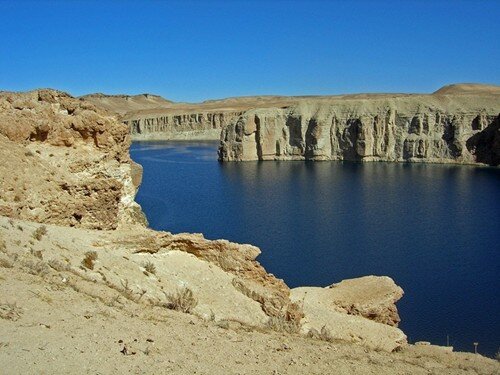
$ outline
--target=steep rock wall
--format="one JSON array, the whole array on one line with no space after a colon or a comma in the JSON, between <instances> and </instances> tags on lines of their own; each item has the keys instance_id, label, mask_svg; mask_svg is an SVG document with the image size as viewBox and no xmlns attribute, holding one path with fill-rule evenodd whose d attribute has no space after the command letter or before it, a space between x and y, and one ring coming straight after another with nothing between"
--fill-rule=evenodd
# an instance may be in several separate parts
<instances>
[{"instance_id":1,"label":"steep rock wall","mask_svg":"<svg viewBox=\"0 0 500 375\"><path fill-rule=\"evenodd\" d=\"M128 115L122 119L129 127L132 140L219 140L221 129L225 127L241 116L242 111L215 111L213 112L204 112L182 113L175 114L169 113L165 113L141 115Z\"/></svg>"},{"instance_id":2,"label":"steep rock wall","mask_svg":"<svg viewBox=\"0 0 500 375\"><path fill-rule=\"evenodd\" d=\"M139 206L134 200L141 177L141 168L131 161L129 154L130 138L127 127L87 102L76 99L65 93L53 90L39 90L26 93L0 93L0 156L3 161L0 166L0 180L2 188L0 199L0 215L44 223L95 229L113 229L124 223L145 223L145 218Z\"/></svg>"},{"instance_id":3,"label":"steep rock wall","mask_svg":"<svg viewBox=\"0 0 500 375\"><path fill-rule=\"evenodd\" d=\"M303 102L289 108L256 109L245 112L235 121L222 130L219 151L219 161L269 160L331 160L465 163L469 164L481 163L495 165L500 164L500 132L499 127L500 95L477 96L461 95L457 96L429 95L409 95L389 98L349 99Z\"/></svg>"}]
</instances>

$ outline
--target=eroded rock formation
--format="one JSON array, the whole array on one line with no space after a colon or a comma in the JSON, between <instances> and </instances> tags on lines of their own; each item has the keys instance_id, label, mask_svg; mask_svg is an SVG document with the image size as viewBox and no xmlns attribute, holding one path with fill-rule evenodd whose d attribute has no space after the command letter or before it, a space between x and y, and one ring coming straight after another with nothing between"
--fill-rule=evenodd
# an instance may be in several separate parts
<instances>
[{"instance_id":1,"label":"eroded rock formation","mask_svg":"<svg viewBox=\"0 0 500 375\"><path fill-rule=\"evenodd\" d=\"M121 223L134 222L145 222L141 209L134 199L140 180L140 175L129 156L130 137L126 126L117 122L91 104L74 98L65 93L52 90L39 90L27 93L0 93L0 153L2 161L0 165L0 175L2 190L0 198L0 214L11 217L39 222L96 229L114 229Z\"/></svg>"},{"instance_id":2,"label":"eroded rock formation","mask_svg":"<svg viewBox=\"0 0 500 375\"><path fill-rule=\"evenodd\" d=\"M148 94L134 95L116 95L90 94L81 98L116 115L119 120L124 122L129 126L132 139L137 140L218 140L222 129L237 119L245 111L253 108L288 105L297 102L301 98L274 96L242 97L217 100L210 100L200 103L178 103L167 100L155 95Z\"/></svg>"},{"instance_id":3,"label":"eroded rock formation","mask_svg":"<svg viewBox=\"0 0 500 375\"><path fill-rule=\"evenodd\" d=\"M53 90L38 90L27 93L1 93L0 98L0 156L3 161L0 165L0 215L9 218L59 226L59 235L69 233L66 227L93 229L87 233L71 232L75 235L94 237L94 242L111 237L109 251L119 254L125 246L130 254L169 256L177 262L175 266L184 268L180 282L196 286L198 295L203 295L207 302L198 310L208 316L214 303L220 319L236 319L251 325L264 325L270 316L298 323L303 316L301 308L290 301L290 290L283 281L266 272L256 260L261 251L252 245L242 245L223 240L209 241L201 235L155 232L144 227L145 218L134 198L142 177L142 167L129 158L130 137L127 126L87 101L76 99L67 94ZM180 270L167 263L165 272L171 280L143 289L151 292L150 298L165 299L160 287L168 286L174 289ZM226 292L218 296L212 287L204 286L205 278L216 274L218 288L227 288ZM95 282L108 284L112 274L102 276L102 272L96 274ZM129 277L133 274L128 270L112 284L116 286ZM224 299L229 295L241 305L228 304L223 309ZM76 256L82 258L87 243ZM100 230L110 230L114 233L99 234ZM127 269L131 265L127 258L123 265ZM15 232L17 227L12 224L10 229ZM137 284L145 284L140 280L136 280ZM215 265L216 271L210 271Z\"/></svg>"},{"instance_id":4,"label":"eroded rock formation","mask_svg":"<svg viewBox=\"0 0 500 375\"><path fill-rule=\"evenodd\" d=\"M297 104L284 108L253 109L245 112L235 121L222 130L219 159L223 161L266 160L341 160L364 161L395 161L485 164L498 165L500 150L499 136L500 88L492 86L486 91L469 89L462 92L453 89L441 90L431 95L372 95L304 100Z\"/></svg>"},{"instance_id":5,"label":"eroded rock formation","mask_svg":"<svg viewBox=\"0 0 500 375\"><path fill-rule=\"evenodd\" d=\"M214 112L169 113L138 113L126 115L121 119L129 126L131 135L134 140L164 140L168 139L179 140L215 140L219 139L221 130L239 117L242 113L238 111L216 111Z\"/></svg>"},{"instance_id":6,"label":"eroded rock formation","mask_svg":"<svg viewBox=\"0 0 500 375\"><path fill-rule=\"evenodd\" d=\"M396 328L401 321L395 304L403 295L403 290L388 277L367 276L359 278L346 280L325 288L315 287L301 287L292 289L291 296L292 300L302 305L304 310L303 327L304 332L314 331L319 332L326 328L330 334L337 338L358 342L375 349L381 349L391 351L405 343L407 338L402 331ZM351 317L346 318L346 314Z\"/></svg>"}]
</instances>

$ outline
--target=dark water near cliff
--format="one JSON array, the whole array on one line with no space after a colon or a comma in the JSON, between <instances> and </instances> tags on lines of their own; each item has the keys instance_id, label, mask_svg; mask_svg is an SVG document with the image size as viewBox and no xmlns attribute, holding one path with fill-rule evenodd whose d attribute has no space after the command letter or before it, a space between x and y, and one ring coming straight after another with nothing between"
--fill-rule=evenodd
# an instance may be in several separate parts
<instances>
[{"instance_id":1,"label":"dark water near cliff","mask_svg":"<svg viewBox=\"0 0 500 375\"><path fill-rule=\"evenodd\" d=\"M446 335L457 350L473 351L473 341L479 342L479 352L491 356L499 349L500 340L500 170L462 166L397 164L392 163L290 162L255 162L219 164L216 160L216 143L135 142L131 151L133 159L144 166L144 180L136 200L142 205L152 228L174 232L200 232L210 239L224 238L237 242L255 244L263 250L259 260L267 270L284 279L290 287L304 285L325 286L343 279L372 274L391 276L405 291L405 295L398 305L402 320L401 327L407 334L411 342L424 340L446 345Z\"/></svg>"}]
</instances>

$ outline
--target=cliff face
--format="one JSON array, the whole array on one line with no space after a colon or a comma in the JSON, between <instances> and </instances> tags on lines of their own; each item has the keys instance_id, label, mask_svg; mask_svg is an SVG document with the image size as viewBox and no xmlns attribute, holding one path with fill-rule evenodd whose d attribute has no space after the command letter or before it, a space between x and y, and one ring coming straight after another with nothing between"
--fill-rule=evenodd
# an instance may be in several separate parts
<instances>
[{"instance_id":1,"label":"cliff face","mask_svg":"<svg viewBox=\"0 0 500 375\"><path fill-rule=\"evenodd\" d=\"M0 198L0 214L14 218L61 225L98 229L112 229L123 223L145 223L144 215L134 199L141 177L141 168L131 161L129 154L130 137L126 126L117 122L91 104L71 97L67 94L52 90L40 90L27 93L0 93L0 154L3 161L0 166L0 176L2 191Z\"/></svg>"},{"instance_id":2,"label":"cliff face","mask_svg":"<svg viewBox=\"0 0 500 375\"><path fill-rule=\"evenodd\" d=\"M245 110L259 107L278 106L295 103L300 99L291 97L269 96L230 98L218 100L211 100L200 103L178 103L167 100L156 95L146 94L130 96L126 95L89 94L81 98L115 115L128 126L133 140L218 140L222 129L239 118Z\"/></svg>"},{"instance_id":3,"label":"cliff face","mask_svg":"<svg viewBox=\"0 0 500 375\"><path fill-rule=\"evenodd\" d=\"M240 111L227 111L221 110L210 112L172 113L168 112L150 113L138 113L125 115L122 119L129 127L131 136L135 140L217 140L220 136L221 129L233 122L243 113Z\"/></svg>"},{"instance_id":4,"label":"cliff face","mask_svg":"<svg viewBox=\"0 0 500 375\"><path fill-rule=\"evenodd\" d=\"M222 161L267 160L341 160L364 161L394 161L486 164L495 165L500 164L500 135L499 124L500 102L500 88L492 93L462 94L448 94L418 95L351 97L305 101L287 108L255 109L246 112L222 131L218 158Z\"/></svg>"}]
</instances>

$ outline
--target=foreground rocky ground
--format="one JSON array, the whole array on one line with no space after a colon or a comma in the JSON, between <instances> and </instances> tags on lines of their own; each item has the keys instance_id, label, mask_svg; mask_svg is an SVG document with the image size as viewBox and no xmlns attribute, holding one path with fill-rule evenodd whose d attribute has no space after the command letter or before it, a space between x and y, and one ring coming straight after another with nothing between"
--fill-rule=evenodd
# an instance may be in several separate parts
<instances>
[{"instance_id":1,"label":"foreground rocky ground","mask_svg":"<svg viewBox=\"0 0 500 375\"><path fill-rule=\"evenodd\" d=\"M500 366L496 361L469 353L452 353L441 347L407 345L392 353L337 339L326 333L311 337L297 333L277 332L270 326L252 326L245 317L253 311L237 311L250 304L236 300L237 294L230 291L231 283L222 284L223 279L216 267L189 254L174 250L162 256L133 252L129 244L120 244L119 239L128 237L126 232L70 229L4 218L0 218L1 247L0 256L0 361L4 374L51 373L118 374L122 373L241 374L499 374ZM145 303L154 285L174 278L186 280L193 289L199 306L209 304L215 310L213 315L206 315L197 305L190 314L170 310L165 302ZM92 271L81 263L92 249L98 254ZM143 266L148 259L157 265L156 273L148 273ZM193 283L195 279L210 285L199 288ZM226 305L218 307L210 298ZM205 278L212 271L210 279Z\"/></svg>"},{"instance_id":2,"label":"foreground rocky ground","mask_svg":"<svg viewBox=\"0 0 500 375\"><path fill-rule=\"evenodd\" d=\"M498 362L477 355L451 352L441 347L408 345L404 333L397 328L399 317L395 304L404 293L390 278L373 276L340 282L327 288L298 288L291 291L283 281L266 272L255 259L261 251L254 246L235 244L224 240L210 241L197 234L175 234L148 230L139 206L133 201L142 170L130 160L128 128L89 103L52 90L42 90L24 94L0 93L0 183L2 188L0 198L0 361L3 374L41 373L180 373L184 374L257 373L371 373L407 374L432 373L466 373L491 374L499 371Z\"/></svg>"}]
</instances>

